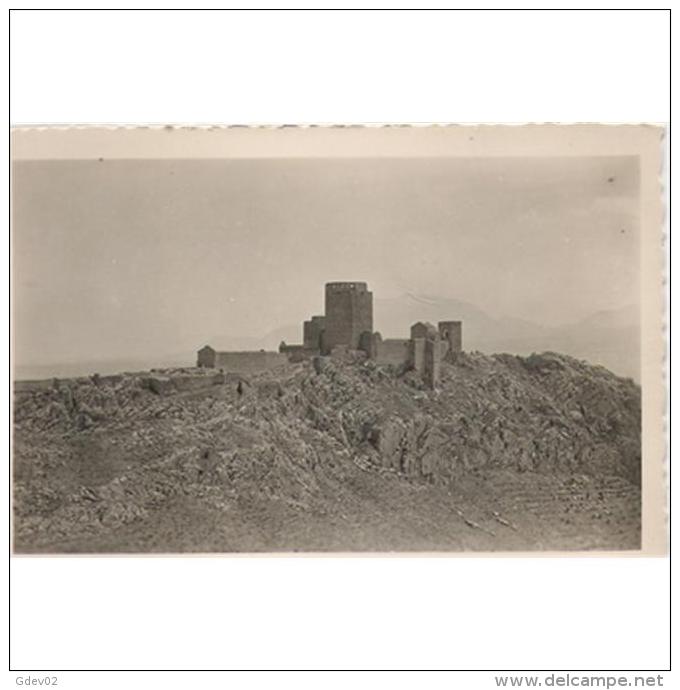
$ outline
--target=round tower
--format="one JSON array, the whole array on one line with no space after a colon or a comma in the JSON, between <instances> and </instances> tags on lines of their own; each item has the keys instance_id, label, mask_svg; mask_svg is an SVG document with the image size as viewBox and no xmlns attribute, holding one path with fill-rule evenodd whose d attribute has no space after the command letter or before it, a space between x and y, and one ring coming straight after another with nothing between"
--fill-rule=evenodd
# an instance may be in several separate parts
<instances>
[{"instance_id":1,"label":"round tower","mask_svg":"<svg viewBox=\"0 0 680 690\"><path fill-rule=\"evenodd\" d=\"M373 331L373 314L372 293L368 291L366 282L333 282L325 284L325 327L323 337L323 346L325 353L329 353L334 347L344 346L350 349L359 349L361 333Z\"/></svg>"}]
</instances>

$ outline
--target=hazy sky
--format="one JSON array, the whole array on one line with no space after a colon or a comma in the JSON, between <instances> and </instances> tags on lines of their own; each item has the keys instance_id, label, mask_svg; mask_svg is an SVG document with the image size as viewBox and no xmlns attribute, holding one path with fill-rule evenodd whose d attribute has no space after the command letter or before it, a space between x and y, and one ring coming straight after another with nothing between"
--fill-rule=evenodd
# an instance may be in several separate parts
<instances>
[{"instance_id":1,"label":"hazy sky","mask_svg":"<svg viewBox=\"0 0 680 690\"><path fill-rule=\"evenodd\" d=\"M569 323L598 311L639 304L638 167L635 157L609 158L542 158L278 160L27 161L15 163L13 248L16 359L18 364L177 353L234 333L256 336L323 311L323 283L333 280L367 280L376 297L391 297L406 292L460 299L474 304L494 316L512 316L550 324Z\"/></svg>"}]
</instances>

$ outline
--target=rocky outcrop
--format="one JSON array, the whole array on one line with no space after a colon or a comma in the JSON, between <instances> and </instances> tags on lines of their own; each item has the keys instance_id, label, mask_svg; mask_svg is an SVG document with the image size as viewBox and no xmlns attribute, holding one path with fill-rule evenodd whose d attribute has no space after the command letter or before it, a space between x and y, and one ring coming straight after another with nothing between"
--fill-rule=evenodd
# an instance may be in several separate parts
<instances>
[{"instance_id":1,"label":"rocky outcrop","mask_svg":"<svg viewBox=\"0 0 680 690\"><path fill-rule=\"evenodd\" d=\"M458 355L455 364L444 366L441 388L433 392L423 390L419 377L385 378L385 372L367 362L351 378L338 368L326 370L322 381L316 382L306 394L314 401L313 419L324 418L323 426L331 427L328 417L342 419L346 438L352 439L355 448L370 455L381 465L406 474L450 479L462 471L484 467L511 468L520 472L582 472L620 476L640 485L640 390L632 381L619 378L607 371L566 357L549 353L525 358L510 356Z\"/></svg>"},{"instance_id":2,"label":"rocky outcrop","mask_svg":"<svg viewBox=\"0 0 680 690\"><path fill-rule=\"evenodd\" d=\"M633 544L639 527L640 439L640 390L632 381L617 377L606 370L554 353L523 357L459 353L453 362L442 363L440 387L429 391L415 372L402 372L367 361L327 357L256 375L246 382L214 374L160 371L151 374L76 380L15 392L15 535L18 548L26 550L75 549L119 550L139 539L161 539L160 550L195 547L198 534L179 527L175 537L155 523L181 514L200 531L208 519L231 525L228 534L207 537L211 550L231 550L233 534L242 534L243 545L255 539L265 548L300 542L302 548L333 542L328 531L312 539L310 524L331 524L340 545L355 521L371 534L370 517L376 510L390 511L397 501L413 507L415 524L442 509L441 521L483 524L483 517L464 518L445 506L453 492L475 485L475 499L463 494L456 510L467 501L497 524L486 532L496 533L500 518L521 526L524 513L503 514L548 499L539 491L566 501L575 490L592 499L599 491L604 497L597 513L603 521L620 509L605 502L624 500L631 520L616 527ZM608 536L607 528L594 533L606 547L617 548L621 538ZM542 518L548 524L560 516L553 505ZM398 544L406 526L402 525L385 544ZM450 524L437 538L451 540ZM522 496L506 506L505 495ZM383 484L390 476L401 484Z\"/></svg>"}]
</instances>

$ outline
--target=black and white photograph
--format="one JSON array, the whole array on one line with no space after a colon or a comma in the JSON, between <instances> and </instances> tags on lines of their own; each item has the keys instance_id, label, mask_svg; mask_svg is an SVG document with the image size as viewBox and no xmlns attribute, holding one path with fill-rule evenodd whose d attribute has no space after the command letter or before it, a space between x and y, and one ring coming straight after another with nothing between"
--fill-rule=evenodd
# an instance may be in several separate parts
<instances>
[{"instance_id":1,"label":"black and white photograph","mask_svg":"<svg viewBox=\"0 0 680 690\"><path fill-rule=\"evenodd\" d=\"M571 138L606 138L606 127L530 127L505 156L502 142L517 139L516 128L486 127L420 129L309 129L193 130L17 132L14 168L14 550L26 554L417 552L601 552L642 550L642 333L643 299L641 208L643 165L629 149L641 140L658 150L663 132L653 127L626 127L603 152L575 154ZM66 159L48 154L62 144L71 152ZM142 158L144 141L162 155ZM134 138L135 158L124 157ZM31 157L42 145L46 158Z\"/></svg>"},{"instance_id":2,"label":"black and white photograph","mask_svg":"<svg viewBox=\"0 0 680 690\"><path fill-rule=\"evenodd\" d=\"M257 8L10 9L8 13L7 462L5 475L9 686L67 689L222 690L451 690L672 687L671 506L672 487L671 10L608 8Z\"/></svg>"}]
</instances>

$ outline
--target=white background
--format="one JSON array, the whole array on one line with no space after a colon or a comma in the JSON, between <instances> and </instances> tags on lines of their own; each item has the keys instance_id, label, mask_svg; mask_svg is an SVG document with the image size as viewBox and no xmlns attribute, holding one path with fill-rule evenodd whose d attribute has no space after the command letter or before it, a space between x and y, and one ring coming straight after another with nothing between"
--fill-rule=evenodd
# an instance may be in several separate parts
<instances>
[{"instance_id":1,"label":"white background","mask_svg":"<svg viewBox=\"0 0 680 690\"><path fill-rule=\"evenodd\" d=\"M668 559L508 559L463 557L422 559L408 558L12 558L12 667L27 671L7 674L12 685L17 677L55 675L28 671L37 669L662 669L668 667ZM667 12L226 12L32 12L12 12L11 124L58 123L563 122L667 122L669 118L669 20ZM264 674L58 674L61 687L262 687L374 686L496 687L492 674Z\"/></svg>"}]
</instances>

